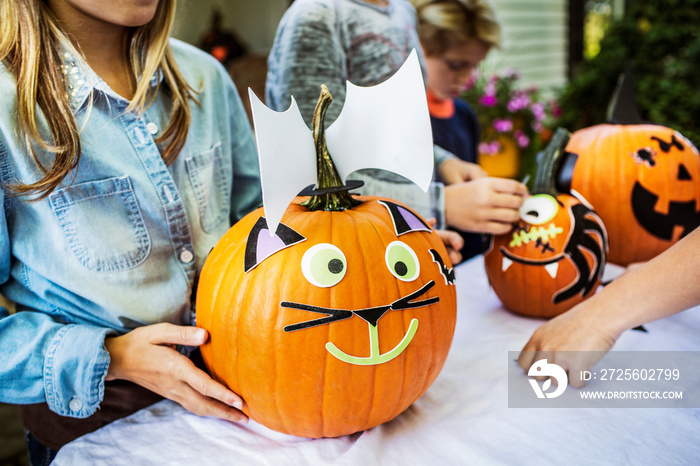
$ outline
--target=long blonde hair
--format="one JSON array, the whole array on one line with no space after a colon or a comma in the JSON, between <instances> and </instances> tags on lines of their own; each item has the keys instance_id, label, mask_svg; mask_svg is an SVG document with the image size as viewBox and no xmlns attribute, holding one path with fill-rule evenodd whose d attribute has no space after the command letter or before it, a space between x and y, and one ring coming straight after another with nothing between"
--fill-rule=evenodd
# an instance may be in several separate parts
<instances>
[{"instance_id":1,"label":"long blonde hair","mask_svg":"<svg viewBox=\"0 0 700 466\"><path fill-rule=\"evenodd\" d=\"M16 80L17 106L16 110L19 126L29 153L42 171L43 177L34 183L11 185L12 191L21 195L34 194L39 200L47 197L78 164L81 156L80 132L70 108L64 77L60 69L62 62L60 45L68 40L48 6L41 0L1 0L0 8L0 59L13 74ZM161 155L168 165L175 160L185 143L191 119L190 99L196 102L194 89L185 81L178 68L168 42L175 16L175 0L160 0L154 18L146 25L130 29L127 38L127 57L137 87L127 111L143 112L153 102L159 89L150 90L150 79L137 79L142 76L150 77L156 72L162 73L164 86L172 103L169 122L156 143L167 142ZM47 120L50 133L48 140L39 132L37 105ZM39 148L55 154L52 166L43 166L36 153Z\"/></svg>"},{"instance_id":2,"label":"long blonde hair","mask_svg":"<svg viewBox=\"0 0 700 466\"><path fill-rule=\"evenodd\" d=\"M489 0L410 0L417 12L420 41L426 56L440 56L456 43L476 39L481 41L493 47L501 47L501 22Z\"/></svg>"}]
</instances>

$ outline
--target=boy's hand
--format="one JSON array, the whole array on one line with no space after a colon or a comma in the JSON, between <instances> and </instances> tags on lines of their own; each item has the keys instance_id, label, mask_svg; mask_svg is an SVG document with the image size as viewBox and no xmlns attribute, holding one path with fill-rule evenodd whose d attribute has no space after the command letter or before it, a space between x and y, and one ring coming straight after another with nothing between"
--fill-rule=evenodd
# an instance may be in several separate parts
<instances>
[{"instance_id":1,"label":"boy's hand","mask_svg":"<svg viewBox=\"0 0 700 466\"><path fill-rule=\"evenodd\" d=\"M445 215L447 225L460 230L491 234L506 234L520 218L519 209L528 193L526 185L511 179L486 177L462 183L445 186Z\"/></svg>"},{"instance_id":2,"label":"boy's hand","mask_svg":"<svg viewBox=\"0 0 700 466\"><path fill-rule=\"evenodd\" d=\"M469 181L485 177L487 176L487 172L477 164L464 161L456 157L452 157L444 161L439 167L438 172L440 179L447 185Z\"/></svg>"}]
</instances>

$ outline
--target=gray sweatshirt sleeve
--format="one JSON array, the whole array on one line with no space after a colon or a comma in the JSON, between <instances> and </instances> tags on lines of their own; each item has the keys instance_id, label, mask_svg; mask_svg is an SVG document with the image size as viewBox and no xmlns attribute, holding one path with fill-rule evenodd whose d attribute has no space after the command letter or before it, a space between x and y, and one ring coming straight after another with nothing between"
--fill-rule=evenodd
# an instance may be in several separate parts
<instances>
[{"instance_id":1,"label":"gray sweatshirt sleeve","mask_svg":"<svg viewBox=\"0 0 700 466\"><path fill-rule=\"evenodd\" d=\"M283 111L289 109L292 94L297 103L305 122L311 127L312 115L320 93L320 84L326 84L333 98L333 103L329 106L325 119L327 126L336 119L342 108L345 96L345 72L340 50L340 42L338 37L336 13L333 8L322 3L306 2L306 8L290 8L281 20L268 61L268 70L266 88L266 103L272 110Z\"/></svg>"}]
</instances>

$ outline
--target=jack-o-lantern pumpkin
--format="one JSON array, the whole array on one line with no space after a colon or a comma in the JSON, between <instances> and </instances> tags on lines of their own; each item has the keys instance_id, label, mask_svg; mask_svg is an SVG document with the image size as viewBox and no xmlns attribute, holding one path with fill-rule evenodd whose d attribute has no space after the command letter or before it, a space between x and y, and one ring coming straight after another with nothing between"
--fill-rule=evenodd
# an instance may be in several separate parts
<instances>
[{"instance_id":1,"label":"jack-o-lantern pumpkin","mask_svg":"<svg viewBox=\"0 0 700 466\"><path fill-rule=\"evenodd\" d=\"M616 124L603 124L575 131L566 149L577 156L570 179L571 188L581 194L593 205L605 224L609 234L610 248L608 261L621 265L649 260L665 250L700 225L700 155L692 143L675 130L662 126L642 123L633 104L631 92L626 91L627 100L617 98L616 102L629 108L611 115ZM630 77L627 73L621 85L631 87Z\"/></svg>"},{"instance_id":2,"label":"jack-o-lantern pumpkin","mask_svg":"<svg viewBox=\"0 0 700 466\"><path fill-rule=\"evenodd\" d=\"M197 293L197 325L208 330L211 340L200 349L211 375L244 398L244 412L259 423L278 431L304 437L335 437L371 428L394 418L419 398L437 377L449 352L456 321L456 296L453 271L441 239L415 212L399 202L375 197L351 196L341 184L323 141L322 116L331 97L324 88L314 119L314 133L319 160L319 182L313 196L305 201L298 197L288 209L274 235L270 234L261 208L245 217L229 230L209 255L202 272Z\"/></svg>"},{"instance_id":3,"label":"jack-o-lantern pumpkin","mask_svg":"<svg viewBox=\"0 0 700 466\"><path fill-rule=\"evenodd\" d=\"M493 290L507 309L520 314L537 317L552 317L564 312L593 294L599 284L606 260L607 244L606 231L600 219L585 200L567 193L558 193L555 187L556 175L564 158L564 148L569 138L569 132L559 128L546 149L538 166L531 196L525 200L520 210L521 219L508 234L494 236L485 257L486 272Z\"/></svg>"}]
</instances>

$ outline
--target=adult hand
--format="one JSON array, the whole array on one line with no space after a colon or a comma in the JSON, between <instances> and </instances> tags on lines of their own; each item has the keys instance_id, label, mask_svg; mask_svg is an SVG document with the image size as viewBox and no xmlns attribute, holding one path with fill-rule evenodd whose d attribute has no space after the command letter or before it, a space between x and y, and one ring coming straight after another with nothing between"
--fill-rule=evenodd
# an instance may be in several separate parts
<instances>
[{"instance_id":1,"label":"adult hand","mask_svg":"<svg viewBox=\"0 0 700 466\"><path fill-rule=\"evenodd\" d=\"M438 173L441 180L445 185L449 185L474 180L488 176L487 175L486 171L477 164L464 161L456 157L450 157L441 164L438 169Z\"/></svg>"},{"instance_id":2,"label":"adult hand","mask_svg":"<svg viewBox=\"0 0 700 466\"><path fill-rule=\"evenodd\" d=\"M534 362L546 358L548 363L555 363L567 372L569 379L569 384L575 387L581 387L586 383L581 378L581 371L590 371L604 355L608 351L612 348L619 335L607 330L601 323L605 321L596 314L600 311L589 303L585 302L545 323L536 330L519 355L518 363L526 372Z\"/></svg>"},{"instance_id":3,"label":"adult hand","mask_svg":"<svg viewBox=\"0 0 700 466\"><path fill-rule=\"evenodd\" d=\"M200 328L161 323L134 329L125 335L107 338L104 343L111 357L106 380L122 379L131 381L180 404L190 411L201 416L213 416L233 422L246 423L248 418L240 411L244 403L240 397L199 369L186 357L175 350L175 345L199 346L206 342L208 336L206 331Z\"/></svg>"},{"instance_id":4,"label":"adult hand","mask_svg":"<svg viewBox=\"0 0 700 466\"><path fill-rule=\"evenodd\" d=\"M520 218L519 209L528 193L526 185L512 179L485 177L462 183L445 186L445 215L447 225L460 230L491 234L506 234Z\"/></svg>"}]
</instances>

